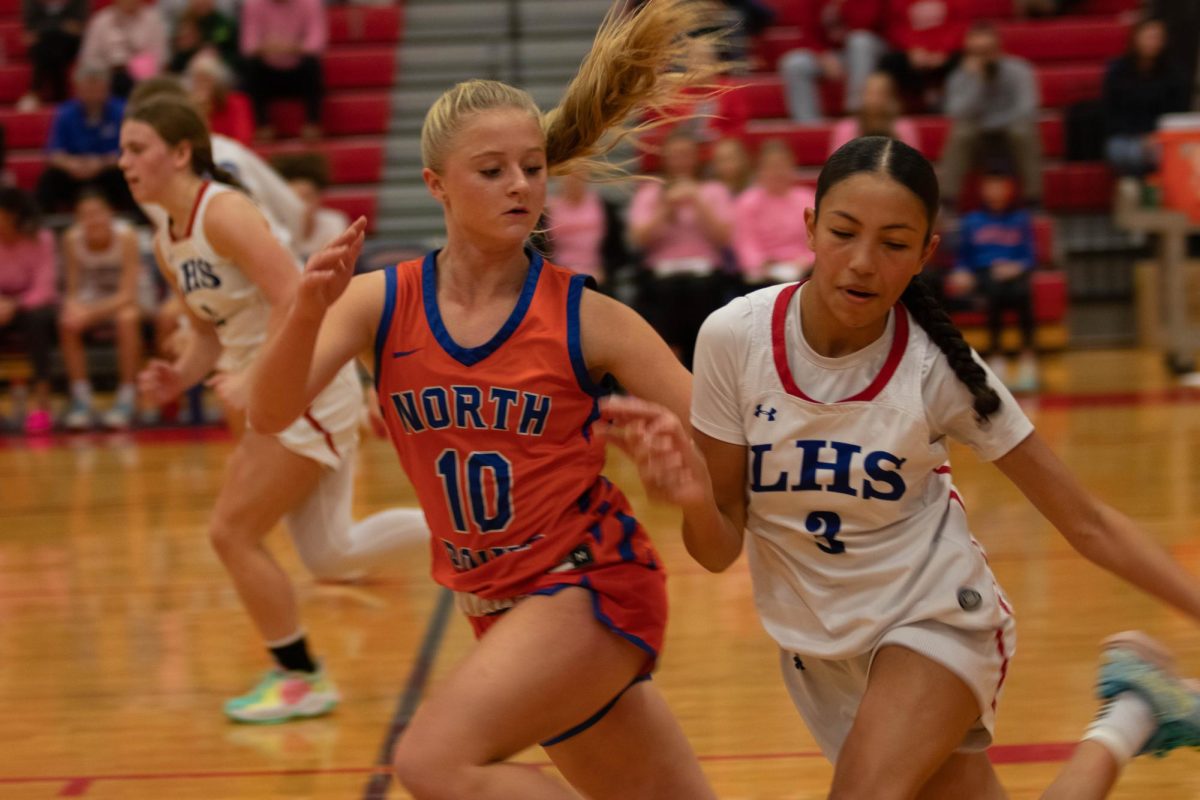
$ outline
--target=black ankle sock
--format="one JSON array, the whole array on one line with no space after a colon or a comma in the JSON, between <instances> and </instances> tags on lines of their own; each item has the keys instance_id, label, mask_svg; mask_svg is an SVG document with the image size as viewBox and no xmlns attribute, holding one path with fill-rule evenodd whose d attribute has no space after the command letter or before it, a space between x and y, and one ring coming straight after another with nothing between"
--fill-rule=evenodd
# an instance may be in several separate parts
<instances>
[{"instance_id":1,"label":"black ankle sock","mask_svg":"<svg viewBox=\"0 0 1200 800\"><path fill-rule=\"evenodd\" d=\"M282 646L269 648L278 665L283 669L290 671L315 672L317 668L315 663L309 654L306 637L302 636L295 641Z\"/></svg>"}]
</instances>

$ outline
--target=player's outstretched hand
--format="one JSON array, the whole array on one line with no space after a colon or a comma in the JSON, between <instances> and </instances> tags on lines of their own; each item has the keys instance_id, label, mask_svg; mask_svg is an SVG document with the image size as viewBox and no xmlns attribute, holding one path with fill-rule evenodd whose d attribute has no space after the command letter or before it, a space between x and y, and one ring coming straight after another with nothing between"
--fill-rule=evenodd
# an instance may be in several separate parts
<instances>
[{"instance_id":1,"label":"player's outstretched hand","mask_svg":"<svg viewBox=\"0 0 1200 800\"><path fill-rule=\"evenodd\" d=\"M345 290L354 272L355 265L362 248L367 223L366 218L361 216L342 233L309 258L302 276L296 302L301 310L322 314Z\"/></svg>"},{"instance_id":2,"label":"player's outstretched hand","mask_svg":"<svg viewBox=\"0 0 1200 800\"><path fill-rule=\"evenodd\" d=\"M608 437L633 459L649 495L653 498L681 505L703 502L711 498L711 482L705 461L695 446L687 429L674 413L662 406L638 398L613 396L601 402L601 411L611 421Z\"/></svg>"},{"instance_id":3,"label":"player's outstretched hand","mask_svg":"<svg viewBox=\"0 0 1200 800\"><path fill-rule=\"evenodd\" d=\"M183 392L184 388L179 371L169 362L159 359L152 359L138 375L137 381L140 392L155 406L160 406L172 400Z\"/></svg>"}]
</instances>

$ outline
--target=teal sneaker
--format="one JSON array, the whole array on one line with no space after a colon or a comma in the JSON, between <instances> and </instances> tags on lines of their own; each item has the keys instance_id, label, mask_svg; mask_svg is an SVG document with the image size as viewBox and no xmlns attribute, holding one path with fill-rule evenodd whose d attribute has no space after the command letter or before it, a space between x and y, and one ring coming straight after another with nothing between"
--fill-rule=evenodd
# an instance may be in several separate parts
<instances>
[{"instance_id":1,"label":"teal sneaker","mask_svg":"<svg viewBox=\"0 0 1200 800\"><path fill-rule=\"evenodd\" d=\"M224 706L224 713L235 722L265 724L281 723L289 720L321 716L330 713L341 700L337 690L321 669L314 673L277 670L269 671L249 693L227 701Z\"/></svg>"},{"instance_id":2,"label":"teal sneaker","mask_svg":"<svg viewBox=\"0 0 1200 800\"><path fill-rule=\"evenodd\" d=\"M1123 692L1134 691L1152 708L1158 727L1138 754L1151 753L1160 757L1177 748L1184 747L1200 748L1200 683L1182 680L1175 672L1173 656L1163 645L1144 633L1132 631L1115 635L1104 641L1096 693L1101 700L1111 700Z\"/></svg>"}]
</instances>

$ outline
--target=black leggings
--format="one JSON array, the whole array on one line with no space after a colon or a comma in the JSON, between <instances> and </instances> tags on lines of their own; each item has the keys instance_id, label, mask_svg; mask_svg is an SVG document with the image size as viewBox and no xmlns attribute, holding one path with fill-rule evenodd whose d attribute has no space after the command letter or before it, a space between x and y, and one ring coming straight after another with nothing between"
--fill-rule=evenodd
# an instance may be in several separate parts
<instances>
[{"instance_id":1,"label":"black leggings","mask_svg":"<svg viewBox=\"0 0 1200 800\"><path fill-rule=\"evenodd\" d=\"M49 381L51 377L51 363L57 319L57 310L52 304L33 308L20 308L6 326L0 326L0 338L9 339L14 333L19 336L32 362L35 382Z\"/></svg>"},{"instance_id":2,"label":"black leggings","mask_svg":"<svg viewBox=\"0 0 1200 800\"><path fill-rule=\"evenodd\" d=\"M998 353L1001 349L1001 336L1004 325L1004 313L1011 310L1017 314L1022 338L1022 347L1027 350L1035 349L1035 332L1030 273L1027 271L1016 277L1005 281L993 281L988 277L983 277L980 281L980 292L986 298L990 341L990 353Z\"/></svg>"}]
</instances>

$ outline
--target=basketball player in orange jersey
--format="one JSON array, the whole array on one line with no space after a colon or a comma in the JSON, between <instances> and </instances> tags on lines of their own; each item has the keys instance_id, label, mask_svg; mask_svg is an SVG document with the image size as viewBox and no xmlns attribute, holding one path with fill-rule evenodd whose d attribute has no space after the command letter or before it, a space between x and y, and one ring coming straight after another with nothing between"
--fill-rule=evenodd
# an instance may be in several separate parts
<instances>
[{"instance_id":1,"label":"basketball player in orange jersey","mask_svg":"<svg viewBox=\"0 0 1200 800\"><path fill-rule=\"evenodd\" d=\"M649 678L662 644L666 614L665 580L660 560L621 492L600 474L606 455L598 429L598 400L609 376L687 417L690 377L662 340L632 310L587 288L588 279L546 262L526 245L545 204L547 171L566 172L608 148L600 139L632 114L663 99L704 68L691 68L686 33L705 27L704 6L684 0L652 0L628 16L611 13L559 107L543 115L526 92L490 80L462 83L445 93L428 112L422 134L425 183L444 208L448 244L425 258L351 279L350 267L361 243L362 220L310 261L293 304L264 351L251 385L250 422L259 431L283 430L349 359L373 350L377 388L391 437L431 524L434 578L452 590L480 640L472 652L424 702L395 750L394 767L400 782L420 800L559 799L713 798L686 739ZM539 742L578 793L536 770L504 763L506 759Z\"/></svg>"},{"instance_id":2,"label":"basketball player in orange jersey","mask_svg":"<svg viewBox=\"0 0 1200 800\"><path fill-rule=\"evenodd\" d=\"M246 376L282 306L286 307L300 280L300 267L232 176L214 164L206 125L190 103L159 97L130 109L122 125L120 166L137 202L158 205L155 251L161 271L187 309L193 333L175 361L151 361L139 378L142 390L156 403L164 403L209 374L237 438L208 528L211 541L276 665L247 693L226 702L225 715L241 723L274 723L329 713L339 702L339 693L310 651L289 578L262 542L282 518L304 563L317 578L354 579L382 562L400 559L410 543L424 539L426 527L417 509L388 509L356 523L350 516L362 396L352 364L331 377L295 424L270 436L243 428Z\"/></svg>"}]
</instances>

